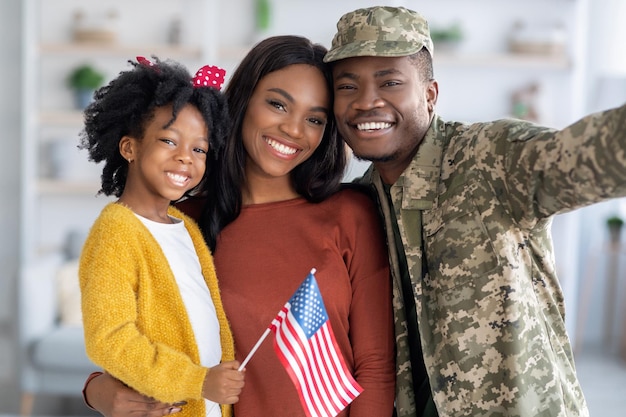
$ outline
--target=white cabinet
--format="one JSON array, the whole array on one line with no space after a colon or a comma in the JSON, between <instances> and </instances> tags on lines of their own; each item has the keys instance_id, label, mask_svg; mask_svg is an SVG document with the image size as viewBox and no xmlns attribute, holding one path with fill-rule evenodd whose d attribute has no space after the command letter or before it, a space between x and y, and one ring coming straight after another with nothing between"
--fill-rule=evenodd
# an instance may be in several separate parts
<instances>
[{"instance_id":1,"label":"white cabinet","mask_svg":"<svg viewBox=\"0 0 626 417\"><path fill-rule=\"evenodd\" d=\"M79 0L25 0L23 4L23 60L22 107L23 119L21 145L22 149L21 196L22 210L21 225L21 264L34 262L49 253L63 250L67 238L73 233L85 233L102 208L112 198L96 195L100 187L101 166L88 161L86 151L78 150L78 135L82 127L82 112L75 109L71 90L67 87L66 78L71 69L83 63L89 63L105 73L107 82L123 70L130 68L127 61L139 55L175 59L185 64L192 73L204 63L213 61L217 50L214 33L216 25L219 2L206 0L146 0L95 2L86 2ZM76 13L82 13L81 27L105 29L115 40L107 42L75 41ZM172 42L172 25L181 21L180 31Z\"/></svg>"}]
</instances>

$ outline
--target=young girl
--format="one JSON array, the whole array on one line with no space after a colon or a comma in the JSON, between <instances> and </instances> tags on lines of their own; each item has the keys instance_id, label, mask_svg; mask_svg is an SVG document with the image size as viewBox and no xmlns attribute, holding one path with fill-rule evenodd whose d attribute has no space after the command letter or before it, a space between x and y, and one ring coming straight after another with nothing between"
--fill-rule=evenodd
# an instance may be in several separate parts
<instances>
[{"instance_id":1,"label":"young girl","mask_svg":"<svg viewBox=\"0 0 626 417\"><path fill-rule=\"evenodd\" d=\"M225 100L219 90L223 81L223 69L205 66L192 78L184 67L172 61L148 60L138 56L138 62L131 62L133 70L125 71L95 94L95 100L85 111L85 126L80 146L87 149L91 160L104 163L101 193L118 197L117 201L106 206L93 226L82 251L79 270L86 349L89 357L107 372L143 394L168 403L187 401L184 413L191 416L231 416L231 406L218 407L215 403L234 404L243 386L243 374L237 370L239 363L234 360L233 340L220 298L212 257L196 224L169 204L195 189L205 176L208 155L214 155L225 139L228 120Z\"/></svg>"}]
</instances>

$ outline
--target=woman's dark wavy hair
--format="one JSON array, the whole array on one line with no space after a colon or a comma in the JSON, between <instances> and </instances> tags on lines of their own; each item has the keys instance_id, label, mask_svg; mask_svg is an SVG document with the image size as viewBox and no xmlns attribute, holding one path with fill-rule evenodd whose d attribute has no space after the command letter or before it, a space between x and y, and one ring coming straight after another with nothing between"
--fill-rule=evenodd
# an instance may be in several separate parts
<instances>
[{"instance_id":1,"label":"woman's dark wavy hair","mask_svg":"<svg viewBox=\"0 0 626 417\"><path fill-rule=\"evenodd\" d=\"M322 61L327 49L321 45L314 44L306 38L297 36L276 36L265 39L254 46L241 62L231 78L225 92L228 102L232 127L225 146L223 155L220 159L218 171L207 194L208 200L200 222L209 246L214 250L219 232L239 215L242 205L242 189L245 179L246 152L243 145L242 132L243 121L252 95L260 80L270 73L295 64L306 64L318 68L324 76L329 93L333 97L331 67ZM310 158L292 170L291 178L297 192L311 202L320 202L338 190L346 164L346 158L343 140L338 136L332 105L322 140L319 146Z\"/></svg>"},{"instance_id":2,"label":"woman's dark wavy hair","mask_svg":"<svg viewBox=\"0 0 626 417\"><path fill-rule=\"evenodd\" d=\"M180 110L187 104L193 105L200 111L208 128L209 146L209 154L213 157L208 159L204 179L213 176L214 163L224 144L229 127L227 104L224 94L213 88L206 87L196 88L192 86L190 73L182 64L170 60L162 61L154 57L153 66L129 61L133 68L122 72L107 85L97 90L94 95L94 101L84 110L84 128L80 135L80 143L79 148L88 150L90 160L97 163L104 162L99 194L120 196L124 190L128 172L128 163L119 153L119 143L122 137L126 135L139 139L143 138L147 124L154 117L156 108L168 105L172 105L172 118L165 127L169 126L175 121Z\"/></svg>"}]
</instances>

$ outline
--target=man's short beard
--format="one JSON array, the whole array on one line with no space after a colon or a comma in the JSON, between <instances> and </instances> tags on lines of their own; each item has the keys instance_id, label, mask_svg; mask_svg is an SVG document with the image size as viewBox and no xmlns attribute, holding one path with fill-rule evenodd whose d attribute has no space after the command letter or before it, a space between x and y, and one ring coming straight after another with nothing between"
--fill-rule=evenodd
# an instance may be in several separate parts
<instances>
[{"instance_id":1,"label":"man's short beard","mask_svg":"<svg viewBox=\"0 0 626 417\"><path fill-rule=\"evenodd\" d=\"M396 153L387 155L381 156L358 155L353 152L354 157L358 160L361 161L368 161L374 163L383 163L393 161L397 159L397 155L395 154Z\"/></svg>"}]
</instances>

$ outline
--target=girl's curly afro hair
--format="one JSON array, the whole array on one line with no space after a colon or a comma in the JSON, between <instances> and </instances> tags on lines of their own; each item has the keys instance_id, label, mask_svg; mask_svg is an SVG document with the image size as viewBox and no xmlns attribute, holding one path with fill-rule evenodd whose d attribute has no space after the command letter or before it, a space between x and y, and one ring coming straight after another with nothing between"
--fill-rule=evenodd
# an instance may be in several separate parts
<instances>
[{"instance_id":1,"label":"girl's curly afro hair","mask_svg":"<svg viewBox=\"0 0 626 417\"><path fill-rule=\"evenodd\" d=\"M128 162L121 157L118 146L121 138L126 135L139 139L143 138L146 125L154 116L156 108L168 105L172 105L172 118L169 123L173 123L181 109L188 104L194 105L200 111L207 125L210 148L209 153L213 158L207 158L205 178L212 173L213 166L228 133L229 119L226 101L222 93L213 88L206 87L194 88L191 82L191 75L183 65L171 60L162 61L155 57L152 65L129 61L133 68L122 72L108 84L95 92L93 102L84 110L84 129L80 135L80 148L88 150L90 160L97 163L104 162L99 193L119 197L123 193L128 171Z\"/></svg>"}]
</instances>

